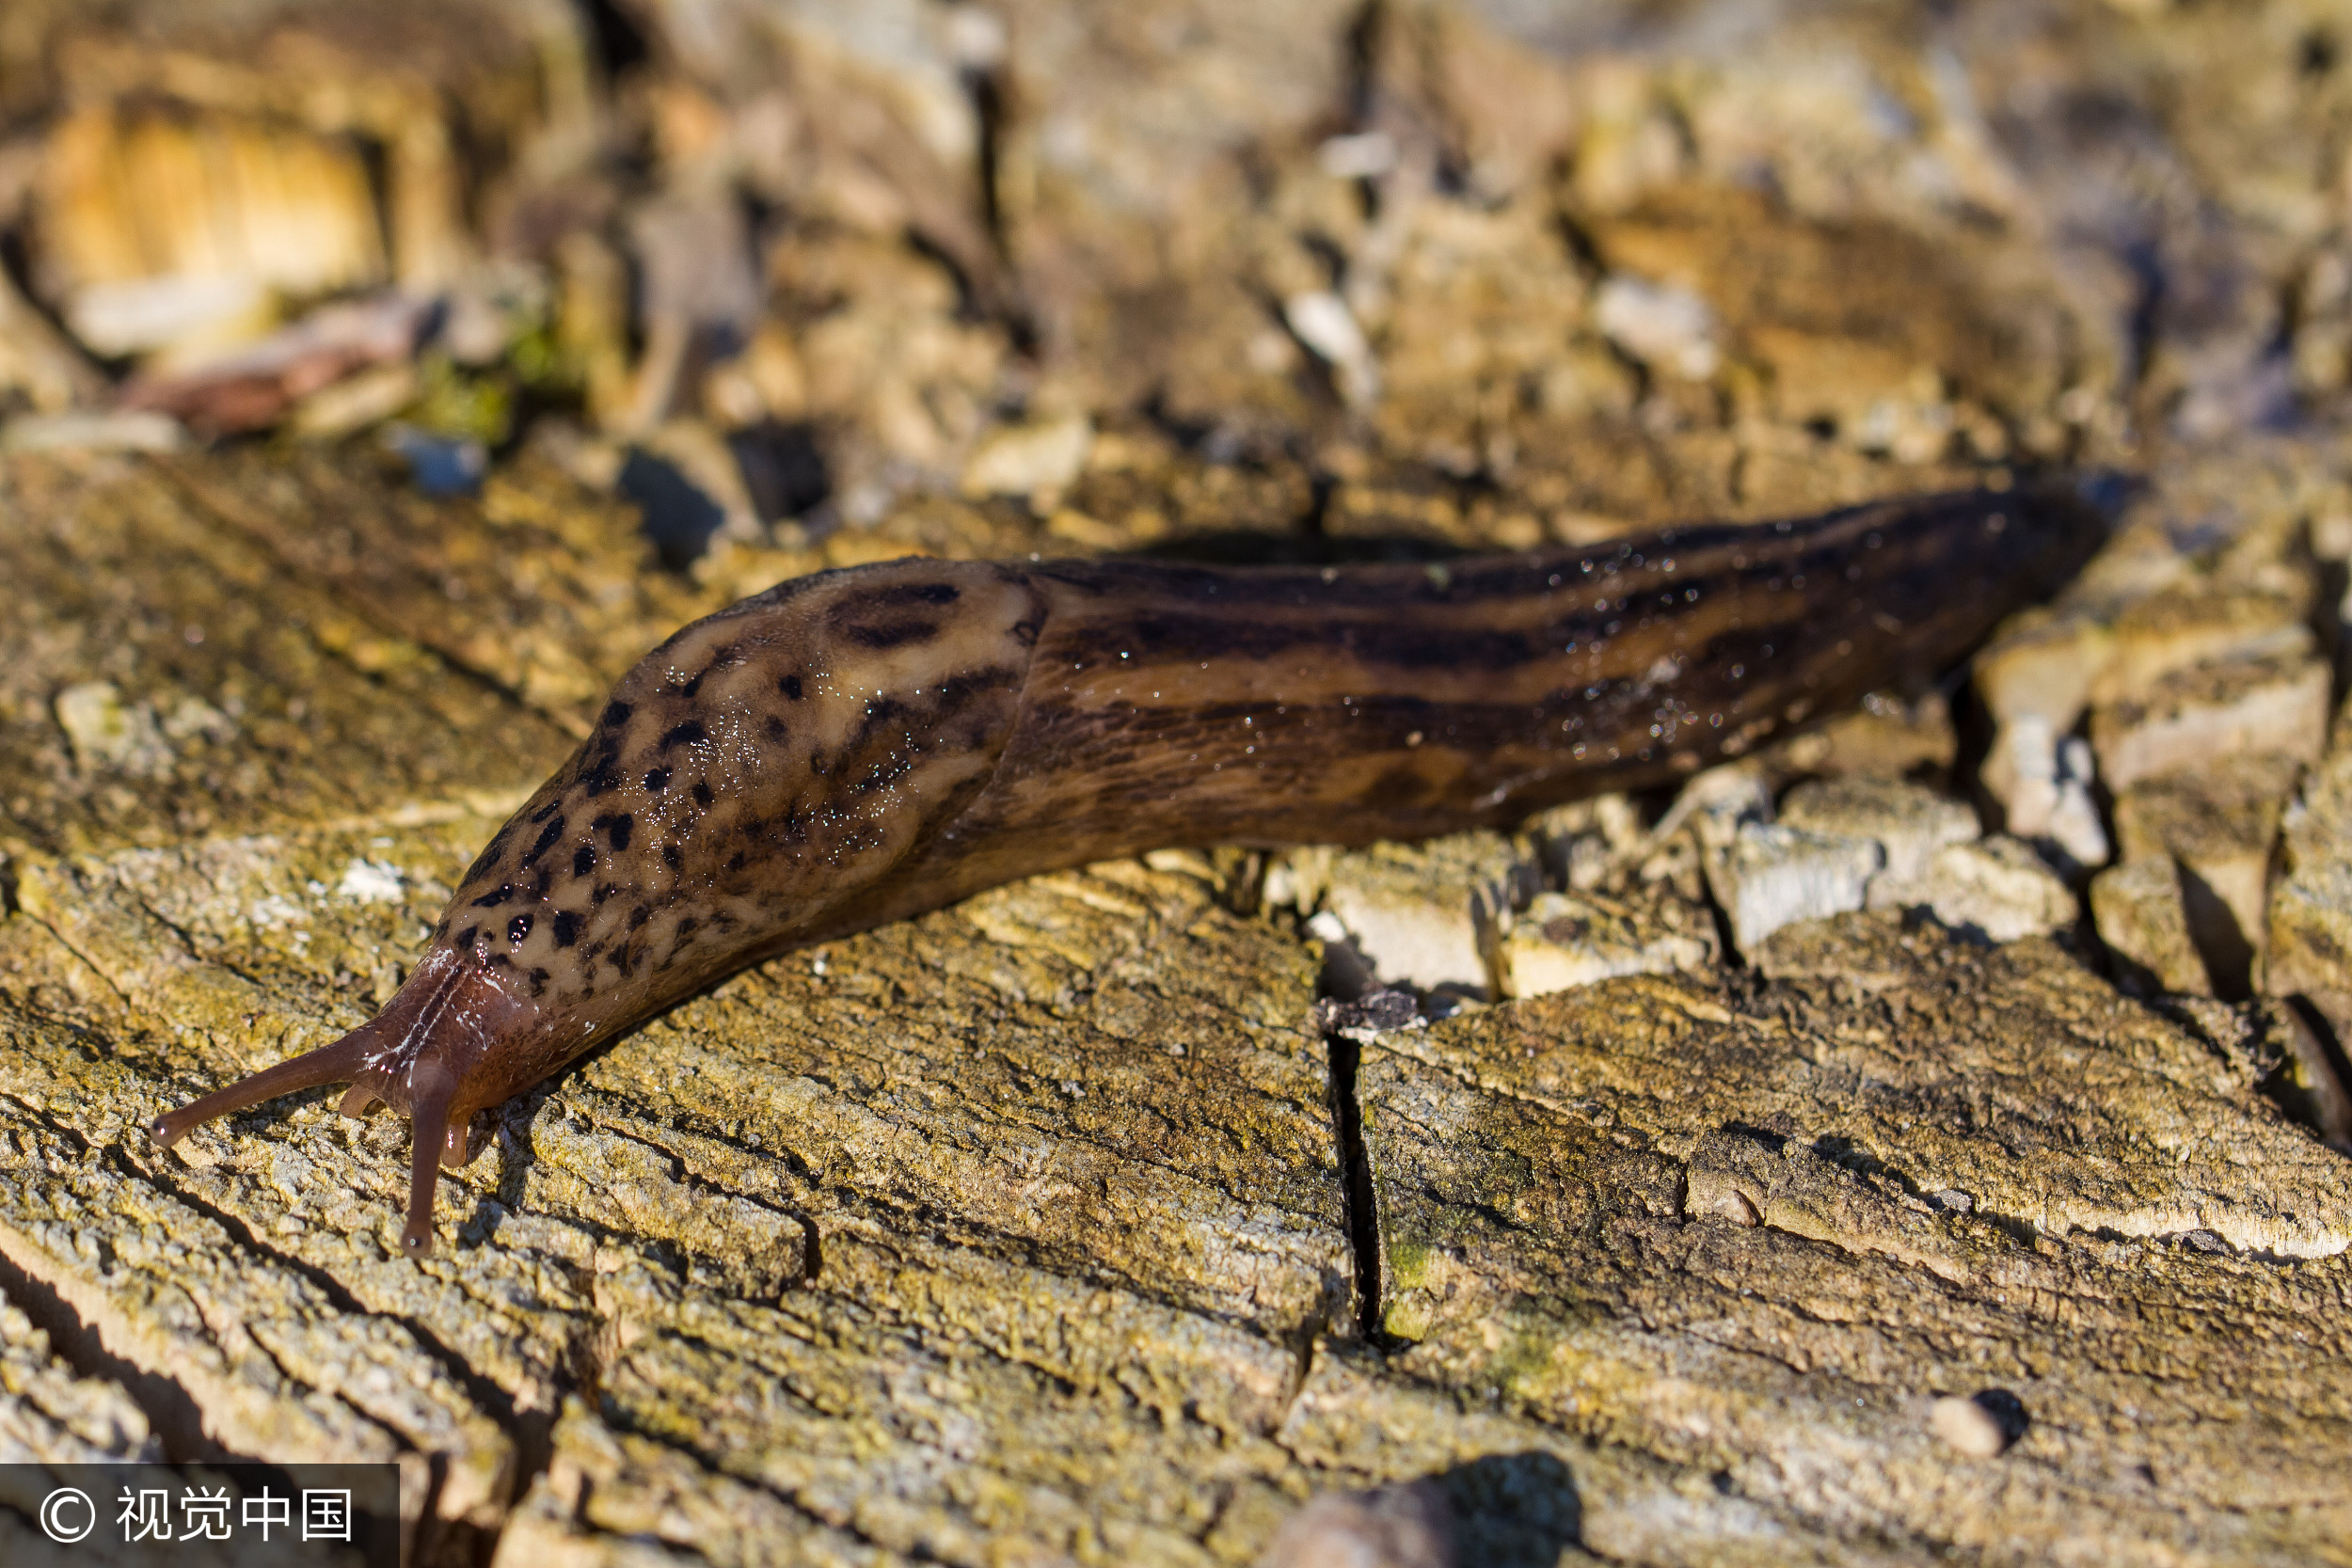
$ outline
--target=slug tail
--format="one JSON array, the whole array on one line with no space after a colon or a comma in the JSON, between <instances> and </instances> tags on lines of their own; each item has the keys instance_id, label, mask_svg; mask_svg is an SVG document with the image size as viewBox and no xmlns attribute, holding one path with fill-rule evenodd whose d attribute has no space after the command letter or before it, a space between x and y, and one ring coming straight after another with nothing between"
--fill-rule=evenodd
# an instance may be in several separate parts
<instances>
[{"instance_id":1,"label":"slug tail","mask_svg":"<svg viewBox=\"0 0 2352 1568\"><path fill-rule=\"evenodd\" d=\"M157 1117L149 1124L150 1133L160 1146L169 1147L194 1127L221 1116L304 1089L354 1079L361 1073L377 1044L377 1026L372 1022L324 1047L277 1064Z\"/></svg>"}]
</instances>

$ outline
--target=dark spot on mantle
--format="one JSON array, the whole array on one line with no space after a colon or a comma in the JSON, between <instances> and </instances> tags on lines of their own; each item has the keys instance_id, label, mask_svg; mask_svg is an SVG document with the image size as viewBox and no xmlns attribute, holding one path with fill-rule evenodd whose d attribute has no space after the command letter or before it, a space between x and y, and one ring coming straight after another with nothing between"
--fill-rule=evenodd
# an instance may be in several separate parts
<instances>
[{"instance_id":1,"label":"dark spot on mantle","mask_svg":"<svg viewBox=\"0 0 2352 1568\"><path fill-rule=\"evenodd\" d=\"M558 816L544 828L540 836L524 858L523 864L527 866L535 863L539 859L563 834L565 826L564 817Z\"/></svg>"},{"instance_id":2,"label":"dark spot on mantle","mask_svg":"<svg viewBox=\"0 0 2352 1568\"><path fill-rule=\"evenodd\" d=\"M928 642L935 639L941 629L938 623L919 620L901 620L894 622L873 623L847 626L841 629L846 639L866 648L879 651Z\"/></svg>"}]
</instances>

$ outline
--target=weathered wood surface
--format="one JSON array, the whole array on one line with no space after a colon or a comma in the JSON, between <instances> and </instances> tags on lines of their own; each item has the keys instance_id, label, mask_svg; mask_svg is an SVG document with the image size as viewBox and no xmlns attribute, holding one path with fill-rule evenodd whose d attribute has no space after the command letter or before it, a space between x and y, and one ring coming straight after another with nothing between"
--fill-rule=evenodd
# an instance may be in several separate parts
<instances>
[{"instance_id":1,"label":"weathered wood surface","mask_svg":"<svg viewBox=\"0 0 2352 1568\"><path fill-rule=\"evenodd\" d=\"M1308 1494L1436 1475L1501 1560L1915 1561L1960 1551L2015 1560L2305 1561L2341 1550L2344 1334L2352 1174L2254 1093L2260 1040L2184 1033L2041 940L1992 952L1873 915L1784 933L1758 972L1709 980L1635 978L1492 1010L1365 1046L1351 1091L1377 1213L1378 1348L1360 1332L1328 1053L1312 1022L1316 959L1282 925L1229 912L1207 862L1177 856L1047 878L739 976L502 1110L453 1188L454 1243L420 1265L397 1256L402 1127L337 1118L324 1091L154 1149L137 1125L183 1095L357 1022L395 982L458 866L567 740L574 711L464 650L501 627L516 669L602 672L693 604L687 587L645 589L625 528L469 566L456 557L549 499L518 481L483 505L377 500L401 521L368 533L366 471L246 462L20 461L8 468L0 551L24 594L7 632L10 915L0 927L0 1254L12 1304L58 1334L63 1363L8 1316L8 1435L15 1451L397 1458L411 1466L421 1560L649 1561L669 1546L712 1561L1246 1561ZM2010 1392L2030 1424L2000 1458L1961 1456L1930 1434L1931 1399ZM53 694L103 678L131 742L73 745ZM302 562L323 534L275 539L270 509L354 530L348 566Z\"/></svg>"}]
</instances>

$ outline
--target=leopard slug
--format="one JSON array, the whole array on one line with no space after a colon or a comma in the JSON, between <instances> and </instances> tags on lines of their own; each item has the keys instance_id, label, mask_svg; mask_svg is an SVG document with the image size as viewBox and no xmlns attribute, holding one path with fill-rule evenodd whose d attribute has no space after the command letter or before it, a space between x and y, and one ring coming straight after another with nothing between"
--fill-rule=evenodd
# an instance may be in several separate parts
<instances>
[{"instance_id":1,"label":"leopard slug","mask_svg":"<svg viewBox=\"0 0 2352 1568\"><path fill-rule=\"evenodd\" d=\"M1129 560L972 563L913 558L794 578L682 628L623 677L581 747L494 836L463 878L413 974L375 1019L331 1044L267 1069L153 1120L151 1134L167 1146L202 1121L300 1089L348 1081L347 1115L382 1101L413 1117L411 1189L402 1245L413 1256L430 1248L437 1164L466 1162L468 1119L719 978L782 951L905 918L1030 874L1168 846L1406 840L1517 819L1580 795L1659 784L1741 752L1877 689L1949 667L2005 613L2061 583L2105 535L2103 515L2070 487L2055 485L1894 499L1791 521L1681 527L1596 546L1422 564L1236 568Z\"/></svg>"}]
</instances>

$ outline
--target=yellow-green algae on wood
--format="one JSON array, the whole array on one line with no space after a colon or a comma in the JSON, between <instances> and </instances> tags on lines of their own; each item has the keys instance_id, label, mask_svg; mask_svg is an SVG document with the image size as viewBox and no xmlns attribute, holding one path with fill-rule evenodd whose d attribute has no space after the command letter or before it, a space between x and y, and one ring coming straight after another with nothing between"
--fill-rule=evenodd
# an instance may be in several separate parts
<instances>
[{"instance_id":1,"label":"yellow-green algae on wood","mask_svg":"<svg viewBox=\"0 0 2352 1568\"><path fill-rule=\"evenodd\" d=\"M0 1248L98 1324L112 1353L186 1386L217 1442L272 1455L366 1438L479 1467L493 1497L517 1435L540 1441L565 1390L597 1395L593 1424L657 1442L694 1471L739 1473L817 1515L840 1514L915 1553L933 1538L1027 1540L1071 1551L1097 1533L1156 1560L1201 1560L1195 1542L1247 1491L1269 1521L1308 1482L1266 1438L1319 1338L1349 1314L1348 1275L1319 1041L1302 1029L1312 971L1298 948L1218 909L1200 881L1126 864L1024 884L950 912L748 974L608 1052L501 1117L479 1163L461 1175L457 1244L420 1269L393 1243L404 1139L391 1120L343 1121L315 1094L291 1114L244 1117L167 1155L143 1144L136 1123L176 1096L189 1058L235 1058L241 1036L301 1039L305 1008L354 1018L366 1005L301 963L336 963L347 942L246 939L234 1015L205 1014L185 976L230 967L200 927L159 986L127 970L86 998L69 987L80 959L35 919L10 923L10 972L41 1009L16 1014L0 1080L15 1118ZM343 1407L342 1383L399 1358L453 1411L399 1412L342 1439L318 1412ZM215 857L202 895L249 910L309 866L348 858L350 840L329 832L238 887ZM145 899L201 901L124 850ZM280 1320L310 1348L300 1372L285 1365ZM375 851L395 868L420 857L410 839ZM86 890L109 867L96 857L72 866Z\"/></svg>"},{"instance_id":2,"label":"yellow-green algae on wood","mask_svg":"<svg viewBox=\"0 0 2352 1568\"><path fill-rule=\"evenodd\" d=\"M256 1457L383 1456L407 1466L421 1561L496 1546L501 1561L1245 1562L1311 1491L1435 1475L1466 1518L1472 1559L1781 1563L2011 1560L2307 1560L2339 1549L2343 1258L2352 1209L2336 1157L2265 1110L2235 1035L2205 1043L2124 999L2046 942L1986 952L1871 919L1786 935L1739 984L1643 977L1502 1008L1364 1048L1359 1093L1376 1210L1387 1350L1360 1340L1311 946L1228 911L1184 856L1046 877L739 975L488 1117L445 1206L449 1245L421 1267L395 1255L405 1129L333 1117L331 1091L227 1120L161 1153L136 1129L183 1096L351 1027L397 985L461 865L568 742L580 687L713 588L629 589L638 546L571 519L545 475L480 504L394 502L344 561L307 560L271 531L376 483L363 467L198 459L8 467L0 542L81 598L5 628L9 913L0 924L0 1258L214 1447ZM2015 1393L2033 1424L1993 1461L1936 1447L1927 1402L1989 1387ZM169 749L77 752L55 694L96 683ZM474 535L513 526L557 559L524 580ZM475 666L494 631L544 673L508 683ZM235 725L168 723L190 696Z\"/></svg>"},{"instance_id":3,"label":"yellow-green algae on wood","mask_svg":"<svg viewBox=\"0 0 2352 1568\"><path fill-rule=\"evenodd\" d=\"M250 831L269 823L363 820L532 786L564 739L556 726L412 641L379 629L362 607L311 584L279 559L221 525L151 467L116 461L68 464L16 458L0 480L0 577L11 585L5 664L0 666L0 837L45 853ZM79 753L58 710L60 693L94 684L112 688L109 701L147 734L126 759Z\"/></svg>"},{"instance_id":4,"label":"yellow-green algae on wood","mask_svg":"<svg viewBox=\"0 0 2352 1568\"><path fill-rule=\"evenodd\" d=\"M1587 1441L1653 1455L1766 1511L1833 1560L1926 1560L1963 1551L1995 1560L2242 1562L2335 1560L2351 1513L2338 1485L2352 1402L2331 1372L2352 1349L2352 1169L2251 1093L2249 1064L2127 1000L2045 940L1984 950L1883 916L1853 915L1785 932L1767 953L1768 982L1721 989L1688 979L1624 979L1403 1036L1366 1050L1359 1081L1365 1139L1378 1194L1386 1326L1406 1339L1387 1370ZM1925 1418L1931 1399L1989 1390L2014 1395L2031 1424L2000 1459L1968 1458L1938 1443ZM1587 1507L1584 1544L1618 1555L1613 1515Z\"/></svg>"}]
</instances>

